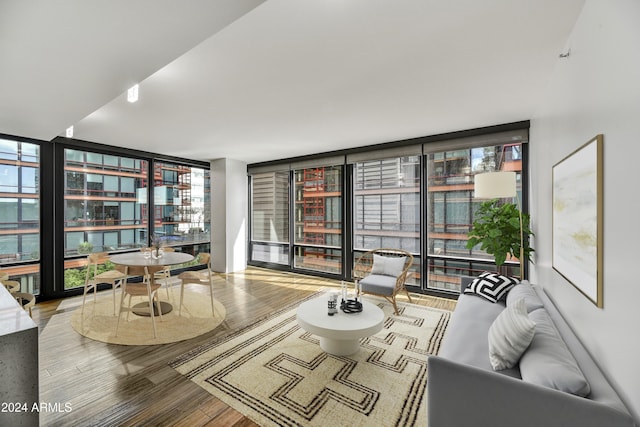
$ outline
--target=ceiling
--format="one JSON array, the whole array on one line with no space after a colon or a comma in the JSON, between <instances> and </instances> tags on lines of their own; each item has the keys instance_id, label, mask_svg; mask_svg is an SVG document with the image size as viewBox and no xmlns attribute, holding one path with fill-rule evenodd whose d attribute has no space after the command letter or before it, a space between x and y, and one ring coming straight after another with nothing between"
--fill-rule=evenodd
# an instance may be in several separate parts
<instances>
[{"instance_id":1,"label":"ceiling","mask_svg":"<svg viewBox=\"0 0 640 427\"><path fill-rule=\"evenodd\" d=\"M50 141L72 124L78 139L198 160L229 158L253 163L531 119L543 98L546 86L585 0L264 0L92 0L0 0L0 133ZM140 100L134 104L126 102L126 90L139 82Z\"/></svg>"}]
</instances>

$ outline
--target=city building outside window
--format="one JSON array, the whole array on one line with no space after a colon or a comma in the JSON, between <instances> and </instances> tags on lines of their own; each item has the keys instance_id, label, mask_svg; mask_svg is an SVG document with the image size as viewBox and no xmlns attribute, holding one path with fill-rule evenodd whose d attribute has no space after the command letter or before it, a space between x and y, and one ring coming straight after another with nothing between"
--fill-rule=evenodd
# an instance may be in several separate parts
<instances>
[{"instance_id":1,"label":"city building outside window","mask_svg":"<svg viewBox=\"0 0 640 427\"><path fill-rule=\"evenodd\" d=\"M505 127L489 133L471 133L461 136L452 134L450 138L417 138L401 144L389 144L369 150L359 149L305 159L292 159L291 163L278 162L249 165L251 234L249 264L284 268L303 273L337 276L349 282L352 264L366 251L378 248L403 249L413 254L414 261L406 282L411 290L439 294L458 294L462 276L473 276L485 270L496 271L494 258L477 247L468 250L466 246L476 211L482 201L474 198L474 176L479 173L495 171L515 171L517 176L519 199L523 200L523 157L528 139L528 128ZM524 276L517 259L508 259L502 269L503 273L518 277ZM515 198L504 203L517 203Z\"/></svg>"},{"instance_id":2,"label":"city building outside window","mask_svg":"<svg viewBox=\"0 0 640 427\"><path fill-rule=\"evenodd\" d=\"M342 166L321 166L294 170L294 227L295 231L294 240L294 268L334 274L342 274L342 231L343 227L342 208Z\"/></svg>"},{"instance_id":3,"label":"city building outside window","mask_svg":"<svg viewBox=\"0 0 640 427\"><path fill-rule=\"evenodd\" d=\"M149 180L147 175L148 161L73 149L64 149L64 168L65 177L64 208L65 289L84 286L84 271L82 267L86 264L86 256L91 253L124 250L146 246L148 227L147 216L145 212L147 191Z\"/></svg>"},{"instance_id":4,"label":"city building outside window","mask_svg":"<svg viewBox=\"0 0 640 427\"><path fill-rule=\"evenodd\" d=\"M147 160L110 155L65 148L65 223L64 227L65 243L65 289L83 286L87 254L97 252L116 252L140 248L148 245L152 237L163 245L194 254L210 251L210 170L180 164L156 161L153 165L152 176L148 176L149 164ZM153 188L153 205L149 211L149 188ZM152 226L147 222L150 215L153 219Z\"/></svg>"},{"instance_id":5,"label":"city building outside window","mask_svg":"<svg viewBox=\"0 0 640 427\"><path fill-rule=\"evenodd\" d=\"M414 263L407 281L408 285L420 286L420 156L406 156L358 162L354 164L353 244L354 250L354 262L366 251L378 248L389 248L406 250L414 255Z\"/></svg>"},{"instance_id":6,"label":"city building outside window","mask_svg":"<svg viewBox=\"0 0 640 427\"><path fill-rule=\"evenodd\" d=\"M521 155L522 145L518 142L512 143L435 152L427 154L427 226L428 267L428 276L427 289L450 291L460 291L460 276L474 276L485 270L495 270L493 258L477 247L470 249L466 249L467 236L474 220L474 212L482 201L474 199L474 176L479 173L498 171L513 171L517 172L518 192L521 193L522 159ZM511 260L505 265L508 274L520 277L519 264ZM515 203L515 199L508 201Z\"/></svg>"},{"instance_id":7,"label":"city building outside window","mask_svg":"<svg viewBox=\"0 0 640 427\"><path fill-rule=\"evenodd\" d=\"M211 221L210 200L210 174L208 170L175 163L163 162L154 162L154 223L153 232L158 240L171 247L198 244L208 244L210 240Z\"/></svg>"},{"instance_id":8,"label":"city building outside window","mask_svg":"<svg viewBox=\"0 0 640 427\"><path fill-rule=\"evenodd\" d=\"M40 286L40 149L38 144L0 138L0 271L8 274L10 279L21 282L21 291L39 295Z\"/></svg>"}]
</instances>

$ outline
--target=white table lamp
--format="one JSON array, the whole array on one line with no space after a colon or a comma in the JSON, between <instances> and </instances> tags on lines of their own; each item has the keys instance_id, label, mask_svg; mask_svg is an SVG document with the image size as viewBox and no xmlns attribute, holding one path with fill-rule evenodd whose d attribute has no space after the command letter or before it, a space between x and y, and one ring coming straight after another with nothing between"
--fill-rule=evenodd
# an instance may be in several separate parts
<instances>
[{"instance_id":1,"label":"white table lamp","mask_svg":"<svg viewBox=\"0 0 640 427\"><path fill-rule=\"evenodd\" d=\"M475 183L474 188L475 194L475 198L488 199L515 197L517 196L516 185L516 172L490 172L486 173L476 174L474 178Z\"/></svg>"}]
</instances>

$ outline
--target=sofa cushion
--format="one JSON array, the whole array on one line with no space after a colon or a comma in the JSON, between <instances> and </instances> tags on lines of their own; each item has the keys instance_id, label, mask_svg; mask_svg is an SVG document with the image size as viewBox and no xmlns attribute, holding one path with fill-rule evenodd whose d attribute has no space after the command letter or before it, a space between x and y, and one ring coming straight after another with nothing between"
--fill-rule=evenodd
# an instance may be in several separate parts
<instances>
[{"instance_id":1,"label":"sofa cushion","mask_svg":"<svg viewBox=\"0 0 640 427\"><path fill-rule=\"evenodd\" d=\"M387 275L375 274L371 274L360 280L359 284L361 288L364 292L374 293L388 296L392 295L396 285L397 280L393 277Z\"/></svg>"},{"instance_id":2,"label":"sofa cushion","mask_svg":"<svg viewBox=\"0 0 640 427\"><path fill-rule=\"evenodd\" d=\"M451 317L438 355L453 361L489 371L494 372L489 360L488 332L495 319L505 308L504 302L492 303L476 295L466 294L461 294ZM520 379L520 374L518 369L516 367L495 372Z\"/></svg>"},{"instance_id":3,"label":"sofa cushion","mask_svg":"<svg viewBox=\"0 0 640 427\"><path fill-rule=\"evenodd\" d=\"M489 354L490 362L494 370L500 370L513 367L531 342L535 332L535 323L529 319L524 298L520 298L511 305L506 308L495 320L489 330L488 338L489 342Z\"/></svg>"},{"instance_id":4,"label":"sofa cushion","mask_svg":"<svg viewBox=\"0 0 640 427\"><path fill-rule=\"evenodd\" d=\"M475 279L471 283L464 291L464 293L478 295L494 303L506 297L507 293L518 283L517 279L508 277L495 273L487 272L483 272Z\"/></svg>"},{"instance_id":5,"label":"sofa cushion","mask_svg":"<svg viewBox=\"0 0 640 427\"><path fill-rule=\"evenodd\" d=\"M590 392L590 387L574 358L556 329L546 309L542 308L532 311L529 316L536 324L536 332L530 345L520 359L520 368L522 379L529 382L566 392L581 396L587 396Z\"/></svg>"},{"instance_id":6,"label":"sofa cushion","mask_svg":"<svg viewBox=\"0 0 640 427\"><path fill-rule=\"evenodd\" d=\"M379 275L383 275L390 276L396 278L403 272L406 260L406 256L396 257L389 257L380 255L373 253L373 264L371 274Z\"/></svg>"},{"instance_id":7,"label":"sofa cushion","mask_svg":"<svg viewBox=\"0 0 640 427\"><path fill-rule=\"evenodd\" d=\"M516 301L522 298L525 300L525 304L527 308L527 312L529 313L539 308L543 308L544 304L528 280L523 280L522 282L512 288L508 293L506 297L506 303L507 307L511 306Z\"/></svg>"}]
</instances>

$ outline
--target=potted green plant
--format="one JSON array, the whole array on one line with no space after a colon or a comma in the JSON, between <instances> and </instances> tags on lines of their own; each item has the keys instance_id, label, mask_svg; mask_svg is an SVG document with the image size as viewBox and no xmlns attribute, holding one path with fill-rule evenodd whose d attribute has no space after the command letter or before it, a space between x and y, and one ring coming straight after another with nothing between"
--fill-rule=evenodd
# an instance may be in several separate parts
<instances>
[{"instance_id":1,"label":"potted green plant","mask_svg":"<svg viewBox=\"0 0 640 427\"><path fill-rule=\"evenodd\" d=\"M530 215L521 212L513 203L502 203L497 199L482 202L475 214L475 217L466 246L469 250L478 245L487 253L494 256L497 270L504 264L508 256L520 259L521 264L524 260L529 260L534 249L529 246L529 236L533 235L530 226Z\"/></svg>"}]
</instances>

